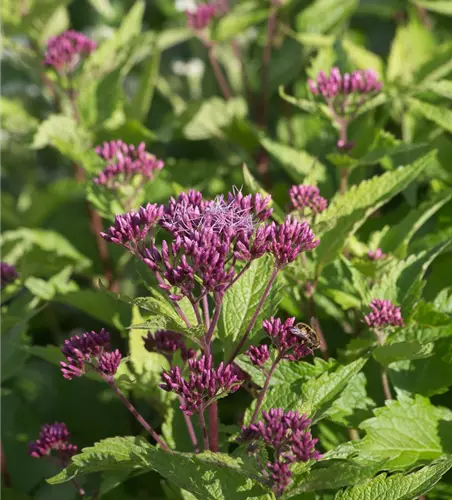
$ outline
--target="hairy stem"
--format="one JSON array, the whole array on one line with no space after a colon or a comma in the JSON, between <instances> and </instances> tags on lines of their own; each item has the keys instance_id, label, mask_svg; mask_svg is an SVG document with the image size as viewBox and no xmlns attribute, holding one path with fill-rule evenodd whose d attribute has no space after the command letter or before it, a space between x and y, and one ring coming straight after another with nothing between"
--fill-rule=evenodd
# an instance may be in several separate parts
<instances>
[{"instance_id":1,"label":"hairy stem","mask_svg":"<svg viewBox=\"0 0 452 500\"><path fill-rule=\"evenodd\" d=\"M386 370L382 367L381 374L381 378L383 390L385 397L386 400L391 400L393 399L390 387L389 379Z\"/></svg>"},{"instance_id":2,"label":"hairy stem","mask_svg":"<svg viewBox=\"0 0 452 500\"><path fill-rule=\"evenodd\" d=\"M209 435L210 449L214 452L218 452L219 448L219 420L218 407L218 403L219 402L215 401L208 406L209 427Z\"/></svg>"},{"instance_id":3,"label":"hairy stem","mask_svg":"<svg viewBox=\"0 0 452 500\"><path fill-rule=\"evenodd\" d=\"M198 414L199 416L201 428L202 429L203 441L204 450L210 450L209 439L207 428L204 416L204 411L205 410L201 409Z\"/></svg>"},{"instance_id":4,"label":"hairy stem","mask_svg":"<svg viewBox=\"0 0 452 500\"><path fill-rule=\"evenodd\" d=\"M205 328L208 330L210 327L210 320L209 309L208 298L207 294L205 294L202 299L203 306L204 318Z\"/></svg>"},{"instance_id":5,"label":"hairy stem","mask_svg":"<svg viewBox=\"0 0 452 500\"><path fill-rule=\"evenodd\" d=\"M142 416L117 386L113 378L100 372L98 372L101 376L104 379L117 395L129 411L146 431L151 435L154 439L165 451L169 451L169 447L165 442L154 430L150 425Z\"/></svg>"},{"instance_id":6,"label":"hairy stem","mask_svg":"<svg viewBox=\"0 0 452 500\"><path fill-rule=\"evenodd\" d=\"M236 347L227 363L228 364L232 363L235 358L239 353L241 349L247 340L256 322L264 303L268 296L279 271L279 268L275 266L270 277L266 287L247 328L242 338Z\"/></svg>"},{"instance_id":7,"label":"hairy stem","mask_svg":"<svg viewBox=\"0 0 452 500\"><path fill-rule=\"evenodd\" d=\"M251 418L250 424L254 424L258 416L267 392L271 378L279 362L283 358L279 352L277 356L273 362L265 380L265 382L257 400L255 409Z\"/></svg>"}]
</instances>

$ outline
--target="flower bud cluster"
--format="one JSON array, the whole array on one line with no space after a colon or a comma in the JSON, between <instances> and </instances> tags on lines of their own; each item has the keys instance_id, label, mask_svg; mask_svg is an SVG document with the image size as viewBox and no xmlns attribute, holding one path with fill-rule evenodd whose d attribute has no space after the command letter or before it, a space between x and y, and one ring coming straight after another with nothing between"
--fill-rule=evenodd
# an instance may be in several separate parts
<instances>
[{"instance_id":1,"label":"flower bud cluster","mask_svg":"<svg viewBox=\"0 0 452 500\"><path fill-rule=\"evenodd\" d=\"M57 36L50 38L47 43L47 47L44 60L45 65L54 67L57 71L61 71L67 73L71 72L77 65L80 62L81 56L89 54L96 49L96 43L92 40L81 33L74 30L69 30Z\"/></svg>"},{"instance_id":2,"label":"flower bud cluster","mask_svg":"<svg viewBox=\"0 0 452 500\"><path fill-rule=\"evenodd\" d=\"M110 351L110 334L105 329L101 329L99 333L94 331L84 333L80 336L76 335L65 341L61 349L62 353L66 358L67 362L60 362L62 374L66 379L70 380L74 377L79 377L85 374L88 366L105 375L109 376L113 376L116 372L121 360L120 350Z\"/></svg>"},{"instance_id":3,"label":"flower bud cluster","mask_svg":"<svg viewBox=\"0 0 452 500\"><path fill-rule=\"evenodd\" d=\"M283 322L278 318L271 317L270 319L263 321L263 329L271 339L273 344L276 348L283 359L287 359L291 361L298 361L312 353L312 349L306 337L299 333L295 324L296 319L293 317L289 318Z\"/></svg>"},{"instance_id":4,"label":"flower bud cluster","mask_svg":"<svg viewBox=\"0 0 452 500\"><path fill-rule=\"evenodd\" d=\"M383 84L378 78L377 72L370 70L357 70L350 73L341 74L339 68L333 67L328 77L323 71L320 71L317 77L317 82L309 78L308 83L310 91L315 95L322 95L326 102L336 98L348 96L352 94L359 95L371 95L381 90Z\"/></svg>"},{"instance_id":5,"label":"flower bud cluster","mask_svg":"<svg viewBox=\"0 0 452 500\"><path fill-rule=\"evenodd\" d=\"M181 371L179 367L173 367L168 371L162 373L162 383L159 387L168 392L174 392L182 398L182 402L180 409L187 415L191 415L195 413L202 412L215 400L239 389L241 381L233 365L225 365L222 363L215 369L213 365L211 356L202 356L198 359L191 359L188 361L189 369L189 375L188 380L184 379Z\"/></svg>"},{"instance_id":6,"label":"flower bud cluster","mask_svg":"<svg viewBox=\"0 0 452 500\"><path fill-rule=\"evenodd\" d=\"M188 27L196 31L201 31L208 27L213 18L217 15L217 9L215 4L198 4L195 9L186 11L187 23Z\"/></svg>"},{"instance_id":7,"label":"flower bud cluster","mask_svg":"<svg viewBox=\"0 0 452 500\"><path fill-rule=\"evenodd\" d=\"M65 424L57 422L53 424L44 424L41 429L38 439L29 443L29 455L35 458L41 458L50 455L52 451L55 451L59 459L64 463L69 458L77 453L77 446L69 442L70 434Z\"/></svg>"},{"instance_id":8,"label":"flower bud cluster","mask_svg":"<svg viewBox=\"0 0 452 500\"><path fill-rule=\"evenodd\" d=\"M145 349L150 352L154 352L155 351L170 357L175 354L178 349L181 353L182 360L187 360L193 358L196 354L195 350L187 347L183 339L183 335L177 332L164 330L159 330L154 333L148 332L147 336L143 338Z\"/></svg>"},{"instance_id":9,"label":"flower bud cluster","mask_svg":"<svg viewBox=\"0 0 452 500\"><path fill-rule=\"evenodd\" d=\"M115 141L104 142L104 144L95 148L96 153L103 159L108 162L104 170L97 175L93 180L94 184L102 185L112 189L117 189L128 184L134 177L141 177L141 183L153 179L156 172L160 170L164 167L164 162L146 151L144 142L140 143L138 147L126 144L120 140Z\"/></svg>"},{"instance_id":10,"label":"flower bud cluster","mask_svg":"<svg viewBox=\"0 0 452 500\"><path fill-rule=\"evenodd\" d=\"M262 411L263 420L242 429L241 441L254 441L261 440L267 446L273 450L273 459L267 463L267 473L272 481L275 493L280 496L290 483L292 475L290 467L293 463L321 459L320 453L314 449L318 440L313 438L310 431L311 420L304 414L300 415L297 411L285 411L281 408L274 408L267 411Z\"/></svg>"},{"instance_id":11,"label":"flower bud cluster","mask_svg":"<svg viewBox=\"0 0 452 500\"><path fill-rule=\"evenodd\" d=\"M373 260L374 261L379 260L383 260L387 258L387 254L384 253L381 248L377 248L375 251L369 250L367 256L368 254L369 259Z\"/></svg>"},{"instance_id":12,"label":"flower bud cluster","mask_svg":"<svg viewBox=\"0 0 452 500\"><path fill-rule=\"evenodd\" d=\"M365 321L370 328L374 328L376 329L387 326L403 326L404 322L401 313L400 307L396 307L390 300L373 299L369 305L371 312L364 317Z\"/></svg>"},{"instance_id":13,"label":"flower bud cluster","mask_svg":"<svg viewBox=\"0 0 452 500\"><path fill-rule=\"evenodd\" d=\"M18 274L15 267L5 262L1 262L0 265L0 276L1 286L2 288L7 285L13 282L18 278Z\"/></svg>"},{"instance_id":14,"label":"flower bud cluster","mask_svg":"<svg viewBox=\"0 0 452 500\"><path fill-rule=\"evenodd\" d=\"M313 214L317 214L323 211L327 208L328 204L327 200L321 196L318 188L310 185L295 185L290 188L289 193L292 205L295 210L304 210L305 208L309 208Z\"/></svg>"},{"instance_id":15,"label":"flower bud cluster","mask_svg":"<svg viewBox=\"0 0 452 500\"><path fill-rule=\"evenodd\" d=\"M167 206L148 205L138 211L116 216L114 225L101 234L107 241L121 245L134 253L156 274L160 287L167 291L172 300L179 300L183 297L193 298L211 292L222 294L230 287L237 275L236 266L247 264L267 253L275 256L275 264L280 268L291 262L303 251L315 248L319 242L306 222L302 223L289 218L281 225L265 223L272 213L269 196L264 197L259 194L245 196L239 190L228 194L227 199L220 195L214 200L203 200L202 193L192 190L187 193L182 193L176 198L171 198ZM161 246L157 246L149 229L158 222L171 236L170 240L163 239ZM149 232L151 236L149 245L144 240Z\"/></svg>"},{"instance_id":16,"label":"flower bud cluster","mask_svg":"<svg viewBox=\"0 0 452 500\"><path fill-rule=\"evenodd\" d=\"M249 356L250 360L252 364L258 367L262 367L270 357L270 352L267 345L262 345L258 346L250 346L245 353L245 355Z\"/></svg>"}]
</instances>

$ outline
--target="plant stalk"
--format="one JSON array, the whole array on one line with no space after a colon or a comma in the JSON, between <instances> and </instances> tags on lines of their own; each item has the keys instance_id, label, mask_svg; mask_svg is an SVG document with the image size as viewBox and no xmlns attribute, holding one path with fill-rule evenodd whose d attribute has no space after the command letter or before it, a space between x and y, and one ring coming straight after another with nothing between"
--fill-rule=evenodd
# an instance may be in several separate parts
<instances>
[{"instance_id":1,"label":"plant stalk","mask_svg":"<svg viewBox=\"0 0 452 500\"><path fill-rule=\"evenodd\" d=\"M204 411L205 410L201 409L198 414L199 416L201 428L202 429L203 441L204 450L210 450L209 439L208 433L205 420L204 417Z\"/></svg>"},{"instance_id":2,"label":"plant stalk","mask_svg":"<svg viewBox=\"0 0 452 500\"><path fill-rule=\"evenodd\" d=\"M117 395L129 411L146 431L150 434L159 445L166 451L170 451L168 446L165 442L154 430L150 425L142 416L122 392L117 386L113 378L100 372L98 372L101 376L104 379Z\"/></svg>"},{"instance_id":3,"label":"plant stalk","mask_svg":"<svg viewBox=\"0 0 452 500\"><path fill-rule=\"evenodd\" d=\"M279 352L277 356L274 360L268 373L263 387L261 391L257 400L255 409L251 418L250 424L254 424L258 416L267 392L271 378L279 362L282 358L282 356Z\"/></svg>"}]
</instances>

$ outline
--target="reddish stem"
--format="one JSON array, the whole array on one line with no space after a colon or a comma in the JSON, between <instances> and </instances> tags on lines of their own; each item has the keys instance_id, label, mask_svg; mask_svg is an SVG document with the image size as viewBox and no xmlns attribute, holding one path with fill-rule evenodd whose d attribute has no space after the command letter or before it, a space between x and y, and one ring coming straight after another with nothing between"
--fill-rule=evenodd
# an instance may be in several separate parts
<instances>
[{"instance_id":1,"label":"reddish stem","mask_svg":"<svg viewBox=\"0 0 452 500\"><path fill-rule=\"evenodd\" d=\"M266 393L268 389L271 378L279 362L282 358L281 353L278 353L277 357L275 358L270 369L268 373L263 387L259 395L256 405L255 409L251 418L250 424L253 424L258 416L264 400Z\"/></svg>"},{"instance_id":2,"label":"reddish stem","mask_svg":"<svg viewBox=\"0 0 452 500\"><path fill-rule=\"evenodd\" d=\"M200 38L208 50L208 56L210 63L215 75L225 100L229 100L232 96L232 92L230 90L222 71L218 61L214 53L215 46L212 42L205 38Z\"/></svg>"},{"instance_id":3,"label":"reddish stem","mask_svg":"<svg viewBox=\"0 0 452 500\"><path fill-rule=\"evenodd\" d=\"M117 395L129 411L146 431L150 434L159 445L166 451L170 451L168 446L165 442L154 430L150 425L142 416L117 386L113 378L98 371L102 378L104 379Z\"/></svg>"},{"instance_id":4,"label":"reddish stem","mask_svg":"<svg viewBox=\"0 0 452 500\"><path fill-rule=\"evenodd\" d=\"M204 411L203 409L199 411L198 416L199 414L200 423L202 431L203 439L203 443L204 449L205 451L210 449L209 442L209 438L207 430L206 423L204 417Z\"/></svg>"}]
</instances>

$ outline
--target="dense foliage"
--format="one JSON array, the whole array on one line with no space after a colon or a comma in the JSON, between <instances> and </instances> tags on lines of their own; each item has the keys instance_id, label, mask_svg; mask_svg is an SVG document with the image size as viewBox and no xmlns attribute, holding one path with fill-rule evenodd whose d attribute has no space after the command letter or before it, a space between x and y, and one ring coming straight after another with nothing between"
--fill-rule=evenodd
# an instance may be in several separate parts
<instances>
[{"instance_id":1,"label":"dense foliage","mask_svg":"<svg viewBox=\"0 0 452 500\"><path fill-rule=\"evenodd\" d=\"M112 500L167 499L407 500L452 498L452 244L452 4L441 0L214 0L205 4L191 0L3 0L1 7L3 33L1 253L2 321L2 496L13 500L86 498Z\"/></svg>"}]
</instances>

